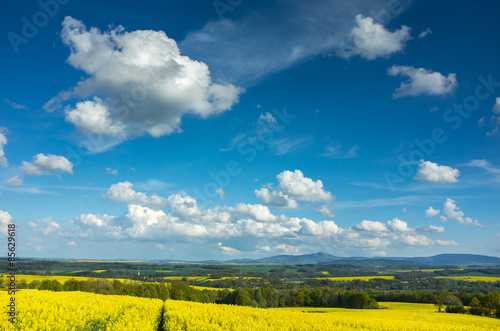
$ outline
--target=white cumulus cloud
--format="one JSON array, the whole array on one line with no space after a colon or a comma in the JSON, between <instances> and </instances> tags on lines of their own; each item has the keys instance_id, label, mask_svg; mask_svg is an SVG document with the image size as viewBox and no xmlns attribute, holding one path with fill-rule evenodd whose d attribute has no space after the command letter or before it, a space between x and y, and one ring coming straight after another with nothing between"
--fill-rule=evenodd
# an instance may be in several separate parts
<instances>
[{"instance_id":1,"label":"white cumulus cloud","mask_svg":"<svg viewBox=\"0 0 500 331\"><path fill-rule=\"evenodd\" d=\"M181 54L176 41L168 37L163 31L141 30L128 32L120 25L108 31L101 31L96 28L88 28L80 21L68 16L63 21L61 35L63 41L71 50L67 61L71 66L86 73L89 77L81 81L69 91L63 91L46 103L44 108L49 111L55 110L64 102L72 98L87 98L99 95L104 99L85 100L66 110L66 120L75 124L80 131L96 133L120 138L130 130L138 134L145 131L152 136L157 137L181 131L181 119L186 114L193 114L204 118L229 110L238 100L242 90L230 84L212 82L209 69L205 63L193 60Z\"/></svg>"},{"instance_id":2,"label":"white cumulus cloud","mask_svg":"<svg viewBox=\"0 0 500 331\"><path fill-rule=\"evenodd\" d=\"M0 166L6 167L8 166L8 162L5 156L4 148L7 143L7 139L5 135L1 132L1 127L0 129Z\"/></svg>"},{"instance_id":3,"label":"white cumulus cloud","mask_svg":"<svg viewBox=\"0 0 500 331\"><path fill-rule=\"evenodd\" d=\"M407 223L403 221L398 219L399 218L394 218L394 219L387 222L387 225L389 229L395 232L408 232L412 229L409 228Z\"/></svg>"},{"instance_id":4,"label":"white cumulus cloud","mask_svg":"<svg viewBox=\"0 0 500 331\"><path fill-rule=\"evenodd\" d=\"M404 25L399 29L391 32L384 28L383 24L375 23L373 18L358 14L356 17L356 25L349 34L350 41L354 44L351 47L340 50L337 54L342 57L347 58L358 55L368 60L373 60L380 57L388 57L393 54L402 51L406 45L405 43L410 39L410 28Z\"/></svg>"},{"instance_id":5,"label":"white cumulus cloud","mask_svg":"<svg viewBox=\"0 0 500 331\"><path fill-rule=\"evenodd\" d=\"M53 221L51 217L49 215L49 217L39 220L37 220L33 222L28 222L28 225L32 228L34 232L38 232L43 234L44 235L48 235L53 233L59 230L60 226L57 222Z\"/></svg>"},{"instance_id":6,"label":"white cumulus cloud","mask_svg":"<svg viewBox=\"0 0 500 331\"><path fill-rule=\"evenodd\" d=\"M324 190L322 181L320 180L315 181L310 178L304 177L303 173L299 170L292 172L287 170L277 175L279 183L285 194L292 196L298 200L312 202L329 202L334 200L332 193Z\"/></svg>"},{"instance_id":7,"label":"white cumulus cloud","mask_svg":"<svg viewBox=\"0 0 500 331\"><path fill-rule=\"evenodd\" d=\"M498 97L495 99L495 103L493 107L492 108L493 113L498 114L500 114L500 97Z\"/></svg>"},{"instance_id":8,"label":"white cumulus cloud","mask_svg":"<svg viewBox=\"0 0 500 331\"><path fill-rule=\"evenodd\" d=\"M456 74L452 73L445 76L438 72L434 72L423 68L415 68L411 66L399 66L395 65L388 69L388 75L393 76L399 75L404 77L408 77L407 81L403 82L393 95L394 98L409 96L430 95L444 95L453 91L458 85L456 77Z\"/></svg>"},{"instance_id":9,"label":"white cumulus cloud","mask_svg":"<svg viewBox=\"0 0 500 331\"><path fill-rule=\"evenodd\" d=\"M133 189L133 184L127 181L111 185L105 197L113 200L125 202L129 204L141 204L158 207L164 206L168 203L166 199L155 194L149 195L143 192L138 192Z\"/></svg>"},{"instance_id":10,"label":"white cumulus cloud","mask_svg":"<svg viewBox=\"0 0 500 331\"><path fill-rule=\"evenodd\" d=\"M65 116L66 121L74 124L76 128L84 133L94 133L101 134L105 136L112 136L125 137L125 127L122 123L112 120L109 110L100 98L95 97L93 101L78 102L74 109L66 108L65 110L66 118Z\"/></svg>"},{"instance_id":11,"label":"white cumulus cloud","mask_svg":"<svg viewBox=\"0 0 500 331\"><path fill-rule=\"evenodd\" d=\"M270 211L268 207L263 205L257 204L250 204L238 203L235 208L229 208L230 211L237 212L249 216L258 221L271 222L277 220L277 216L273 215Z\"/></svg>"},{"instance_id":12,"label":"white cumulus cloud","mask_svg":"<svg viewBox=\"0 0 500 331\"><path fill-rule=\"evenodd\" d=\"M427 217L432 217L437 216L440 212L440 210L437 210L432 207L430 207L426 210L425 215Z\"/></svg>"},{"instance_id":13,"label":"white cumulus cloud","mask_svg":"<svg viewBox=\"0 0 500 331\"><path fill-rule=\"evenodd\" d=\"M9 186L22 186L23 184L23 180L17 176L13 176L13 177L7 179L3 181L3 183Z\"/></svg>"},{"instance_id":14,"label":"white cumulus cloud","mask_svg":"<svg viewBox=\"0 0 500 331\"><path fill-rule=\"evenodd\" d=\"M330 204L325 204L323 205L315 206L315 210L322 215L326 217L332 218L336 216L335 215L333 211L333 206Z\"/></svg>"},{"instance_id":15,"label":"white cumulus cloud","mask_svg":"<svg viewBox=\"0 0 500 331\"><path fill-rule=\"evenodd\" d=\"M12 217L9 213L4 211L0 210L0 233L7 235L8 233L8 224L11 223Z\"/></svg>"},{"instance_id":16,"label":"white cumulus cloud","mask_svg":"<svg viewBox=\"0 0 500 331\"><path fill-rule=\"evenodd\" d=\"M66 159L66 158L62 156L50 155L51 154L46 155L41 153L34 156L31 162L23 161L21 168L27 175L34 175L38 176L46 174L52 175L58 172L65 172L73 175L73 164Z\"/></svg>"},{"instance_id":17,"label":"white cumulus cloud","mask_svg":"<svg viewBox=\"0 0 500 331\"><path fill-rule=\"evenodd\" d=\"M443 211L446 216L450 219L458 221L460 224L467 225L472 225L482 227L484 226L476 220L473 220L469 217L465 217L465 215L457 206L454 200L448 198L445 202L443 207Z\"/></svg>"},{"instance_id":18,"label":"white cumulus cloud","mask_svg":"<svg viewBox=\"0 0 500 331\"><path fill-rule=\"evenodd\" d=\"M421 181L424 181L436 183L453 183L458 182L458 177L460 174L460 170L452 168L448 166L440 165L427 161L421 160L415 178Z\"/></svg>"},{"instance_id":19,"label":"white cumulus cloud","mask_svg":"<svg viewBox=\"0 0 500 331\"><path fill-rule=\"evenodd\" d=\"M386 225L382 223L377 221L372 221L364 220L358 224L357 224L353 227L358 230L364 231L375 232L383 232L388 231L388 230Z\"/></svg>"}]
</instances>

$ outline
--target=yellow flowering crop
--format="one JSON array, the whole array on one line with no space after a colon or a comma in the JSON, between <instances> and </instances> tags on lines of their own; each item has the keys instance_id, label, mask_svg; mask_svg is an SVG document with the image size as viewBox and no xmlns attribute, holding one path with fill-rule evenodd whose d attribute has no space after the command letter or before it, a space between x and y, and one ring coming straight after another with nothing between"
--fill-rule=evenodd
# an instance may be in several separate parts
<instances>
[{"instance_id":1,"label":"yellow flowering crop","mask_svg":"<svg viewBox=\"0 0 500 331\"><path fill-rule=\"evenodd\" d=\"M355 280L368 281L374 279L380 279L393 280L395 276L354 276L352 277L328 277L316 278L314 279L322 280L341 281L351 281Z\"/></svg>"},{"instance_id":2,"label":"yellow flowering crop","mask_svg":"<svg viewBox=\"0 0 500 331\"><path fill-rule=\"evenodd\" d=\"M382 303L381 306L388 309L359 310L336 308L285 308L265 309L237 306L209 304L169 300L165 301L164 323L164 330L183 331L252 330L261 330L284 331L292 330L299 331L316 330L320 331L343 330L407 331L412 330L437 331L475 331L500 330L500 321L496 319L469 315L437 313L433 304L416 304Z\"/></svg>"},{"instance_id":3,"label":"yellow flowering crop","mask_svg":"<svg viewBox=\"0 0 500 331\"><path fill-rule=\"evenodd\" d=\"M500 281L500 277L488 276L440 276L435 278L442 278L449 279L466 281L473 282L479 281L492 282L496 282Z\"/></svg>"},{"instance_id":4,"label":"yellow flowering crop","mask_svg":"<svg viewBox=\"0 0 500 331\"><path fill-rule=\"evenodd\" d=\"M29 290L20 290L15 295L17 323L13 325L9 320L6 311L10 298L6 291L0 291L0 301L3 307L0 322L0 330L9 331L38 331L42 330L67 331L91 330L144 331L158 330L163 305L163 301L156 299L139 298L126 296L104 295L80 292L60 292Z\"/></svg>"}]
</instances>

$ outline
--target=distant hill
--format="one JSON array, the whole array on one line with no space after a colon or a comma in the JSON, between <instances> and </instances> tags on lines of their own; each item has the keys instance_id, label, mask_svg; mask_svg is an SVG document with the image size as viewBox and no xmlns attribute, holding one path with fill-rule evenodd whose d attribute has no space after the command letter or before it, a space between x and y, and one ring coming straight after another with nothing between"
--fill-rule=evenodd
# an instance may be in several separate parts
<instances>
[{"instance_id":1,"label":"distant hill","mask_svg":"<svg viewBox=\"0 0 500 331\"><path fill-rule=\"evenodd\" d=\"M463 267L472 266L500 266L500 258L490 256L470 254L443 254L427 257L390 257L378 258L356 257L340 257L320 252L320 253L300 255L279 255L257 259L236 259L223 261L215 260L192 261L165 259L161 260L140 261L139 263L173 263L186 264L195 263L216 265L217 264L258 264L281 265L322 264L347 264L359 266L442 266L446 265ZM17 262L42 261L49 261L53 262L62 261L81 261L78 259L62 259L18 258ZM107 260L88 260L91 262L105 262L136 263L139 261L131 261L123 260L119 261ZM0 257L0 261L7 261L7 257Z\"/></svg>"},{"instance_id":2,"label":"distant hill","mask_svg":"<svg viewBox=\"0 0 500 331\"><path fill-rule=\"evenodd\" d=\"M324 253L315 253L317 254L295 255L280 255L257 259L238 259L223 261L224 264L275 264L282 265L313 264L342 264L365 265L413 265L418 266L427 265L432 266L453 265L462 267L475 265L486 266L500 266L500 258L482 255L466 254L443 254L427 257L397 257L375 258L351 257L340 257Z\"/></svg>"},{"instance_id":3,"label":"distant hill","mask_svg":"<svg viewBox=\"0 0 500 331\"><path fill-rule=\"evenodd\" d=\"M241 260L236 260L226 261L226 263L249 263L256 264L254 263L263 264L315 264L320 263L331 262L335 261L342 260L342 258L332 255L325 253L314 253L316 254L298 255L279 255L260 259L254 260L245 259Z\"/></svg>"},{"instance_id":4,"label":"distant hill","mask_svg":"<svg viewBox=\"0 0 500 331\"><path fill-rule=\"evenodd\" d=\"M407 260L426 264L431 265L446 265L469 266L473 265L488 266L500 266L500 258L482 255L466 254L439 254L439 255L428 257L419 257L407 258Z\"/></svg>"}]
</instances>

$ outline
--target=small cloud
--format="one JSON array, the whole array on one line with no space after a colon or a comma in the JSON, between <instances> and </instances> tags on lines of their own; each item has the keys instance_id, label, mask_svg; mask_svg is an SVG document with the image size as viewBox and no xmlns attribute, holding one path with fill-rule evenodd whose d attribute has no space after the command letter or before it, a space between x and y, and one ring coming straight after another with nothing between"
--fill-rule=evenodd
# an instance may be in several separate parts
<instances>
[{"instance_id":1,"label":"small cloud","mask_svg":"<svg viewBox=\"0 0 500 331\"><path fill-rule=\"evenodd\" d=\"M430 207L426 210L425 215L427 217L432 217L437 216L440 212L440 210L437 210L432 207Z\"/></svg>"},{"instance_id":2,"label":"small cloud","mask_svg":"<svg viewBox=\"0 0 500 331\"><path fill-rule=\"evenodd\" d=\"M148 195L143 192L138 192L133 189L133 184L127 181L123 182L120 182L111 186L104 197L110 199L118 201L126 202L128 204L136 204L153 206L157 207L161 207L167 205L167 199L161 197L156 194Z\"/></svg>"},{"instance_id":3,"label":"small cloud","mask_svg":"<svg viewBox=\"0 0 500 331\"><path fill-rule=\"evenodd\" d=\"M497 97L494 105L492 108L493 113L498 114L500 114L500 97Z\"/></svg>"},{"instance_id":4,"label":"small cloud","mask_svg":"<svg viewBox=\"0 0 500 331\"><path fill-rule=\"evenodd\" d=\"M460 174L460 171L458 169L454 169L448 166L442 166L432 162L428 161L421 160L418 169L415 179L422 181L437 183L454 183L459 182L457 178Z\"/></svg>"},{"instance_id":5,"label":"small cloud","mask_svg":"<svg viewBox=\"0 0 500 331\"><path fill-rule=\"evenodd\" d=\"M49 217L39 220L37 220L33 222L28 222L28 225L32 228L33 232L36 232L41 233L45 235L48 235L53 233L60 229L60 225L54 221L53 221L51 217L49 215Z\"/></svg>"},{"instance_id":6,"label":"small cloud","mask_svg":"<svg viewBox=\"0 0 500 331\"><path fill-rule=\"evenodd\" d=\"M74 242L76 241L73 241L65 240L67 246L76 246L78 245Z\"/></svg>"},{"instance_id":7,"label":"small cloud","mask_svg":"<svg viewBox=\"0 0 500 331\"><path fill-rule=\"evenodd\" d=\"M106 174L117 175L118 175L118 170L114 169L112 169L108 167L109 168L104 169L106 170Z\"/></svg>"},{"instance_id":8,"label":"small cloud","mask_svg":"<svg viewBox=\"0 0 500 331\"><path fill-rule=\"evenodd\" d=\"M156 248L163 251L164 250L166 250L166 246L165 248L162 244L158 244L154 246L156 247Z\"/></svg>"},{"instance_id":9,"label":"small cloud","mask_svg":"<svg viewBox=\"0 0 500 331\"><path fill-rule=\"evenodd\" d=\"M432 107L429 109L429 113L430 111L432 113L437 111L438 109L438 107Z\"/></svg>"},{"instance_id":10,"label":"small cloud","mask_svg":"<svg viewBox=\"0 0 500 331\"><path fill-rule=\"evenodd\" d=\"M455 220L461 224L466 225L472 225L480 227L484 227L484 225L480 223L476 220L473 220L469 217L465 217L464 213L457 207L454 200L447 198L444 204L443 211L446 216L450 219Z\"/></svg>"},{"instance_id":11,"label":"small cloud","mask_svg":"<svg viewBox=\"0 0 500 331\"><path fill-rule=\"evenodd\" d=\"M5 128L1 128L0 126L0 166L7 167L8 167L8 162L4 152L4 147L7 143L7 139L5 135L3 134L7 131Z\"/></svg>"},{"instance_id":12,"label":"small cloud","mask_svg":"<svg viewBox=\"0 0 500 331\"><path fill-rule=\"evenodd\" d=\"M215 191L218 195L219 193L220 198L223 200L225 197L225 193L223 189L221 188L219 188Z\"/></svg>"},{"instance_id":13,"label":"small cloud","mask_svg":"<svg viewBox=\"0 0 500 331\"><path fill-rule=\"evenodd\" d=\"M20 104L17 103L10 100L6 98L4 98L3 101L8 104L14 109L27 109L27 106Z\"/></svg>"},{"instance_id":14,"label":"small cloud","mask_svg":"<svg viewBox=\"0 0 500 331\"><path fill-rule=\"evenodd\" d=\"M242 252L238 250L230 247L225 246L224 247L220 241L218 244L218 245L222 253L226 255L236 255L240 253Z\"/></svg>"},{"instance_id":15,"label":"small cloud","mask_svg":"<svg viewBox=\"0 0 500 331\"><path fill-rule=\"evenodd\" d=\"M329 142L325 148L325 150L321 156L336 159L348 159L357 157L359 148L358 144L353 146L347 150L343 149L341 144L332 142Z\"/></svg>"},{"instance_id":16,"label":"small cloud","mask_svg":"<svg viewBox=\"0 0 500 331\"><path fill-rule=\"evenodd\" d=\"M392 32L385 29L383 25L374 22L373 18L358 14L356 17L357 26L354 27L349 34L349 38L353 45L345 47L336 53L337 55L346 59L359 55L368 60L373 60L377 58L386 58L395 53L402 51L406 45L406 41L410 40L410 28L404 25L399 29Z\"/></svg>"},{"instance_id":17,"label":"small cloud","mask_svg":"<svg viewBox=\"0 0 500 331\"><path fill-rule=\"evenodd\" d=\"M424 38L432 33L432 30L429 28L427 28L427 29L421 32L418 36L419 40L420 39Z\"/></svg>"},{"instance_id":18,"label":"small cloud","mask_svg":"<svg viewBox=\"0 0 500 331\"><path fill-rule=\"evenodd\" d=\"M22 186L23 184L23 180L18 177L19 176L15 176L3 181L4 184L10 186Z\"/></svg>"},{"instance_id":19,"label":"small cloud","mask_svg":"<svg viewBox=\"0 0 500 331\"><path fill-rule=\"evenodd\" d=\"M50 155L46 155L41 153L34 156L31 163L23 160L21 168L27 175L37 176L44 175L52 175L58 172L65 172L73 175L73 164L66 159L66 158L62 156Z\"/></svg>"},{"instance_id":20,"label":"small cloud","mask_svg":"<svg viewBox=\"0 0 500 331\"><path fill-rule=\"evenodd\" d=\"M322 215L326 217L332 218L336 216L335 215L333 211L333 206L330 204L326 204L319 206L315 207L315 210Z\"/></svg>"},{"instance_id":21,"label":"small cloud","mask_svg":"<svg viewBox=\"0 0 500 331\"><path fill-rule=\"evenodd\" d=\"M398 98L408 96L431 95L429 96L438 95L445 95L451 93L458 85L455 73L451 73L445 76L438 72L434 72L423 68L415 68L411 66L400 66L394 65L386 72L390 76L406 76L409 78L405 82L401 83L400 87L396 89L395 93L393 94L393 98Z\"/></svg>"}]
</instances>

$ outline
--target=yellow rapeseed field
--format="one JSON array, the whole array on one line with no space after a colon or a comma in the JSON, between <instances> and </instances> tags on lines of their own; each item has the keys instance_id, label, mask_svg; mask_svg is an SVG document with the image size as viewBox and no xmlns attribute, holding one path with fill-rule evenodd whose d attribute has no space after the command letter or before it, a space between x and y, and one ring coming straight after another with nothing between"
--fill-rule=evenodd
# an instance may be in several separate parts
<instances>
[{"instance_id":1,"label":"yellow rapeseed field","mask_svg":"<svg viewBox=\"0 0 500 331\"><path fill-rule=\"evenodd\" d=\"M43 330L52 331L102 330L147 331L158 330L163 304L161 300L125 296L103 295L80 292L60 292L29 290L20 290L15 295L17 323L13 325L8 319L7 308L10 298L6 291L0 291L0 301L3 308L0 321L0 330L11 331L39 331Z\"/></svg>"},{"instance_id":2,"label":"yellow rapeseed field","mask_svg":"<svg viewBox=\"0 0 500 331\"><path fill-rule=\"evenodd\" d=\"M322 280L327 279L325 280L338 281L350 281L357 280L368 281L374 279L382 279L393 280L395 276L359 276L357 277L329 277L313 278L315 279Z\"/></svg>"},{"instance_id":3,"label":"yellow rapeseed field","mask_svg":"<svg viewBox=\"0 0 500 331\"><path fill-rule=\"evenodd\" d=\"M34 281L41 282L45 280L56 280L62 284L64 284L67 280L74 279L80 281L86 281L105 280L112 281L116 280L112 278L94 278L90 277L70 276L62 276L52 275L48 276L42 275L16 275L16 281L19 282L25 280L28 284ZM123 283L133 283L138 282L137 280L121 279L116 279ZM8 275L3 275L3 282L6 283L8 282Z\"/></svg>"},{"instance_id":4,"label":"yellow rapeseed field","mask_svg":"<svg viewBox=\"0 0 500 331\"><path fill-rule=\"evenodd\" d=\"M500 281L500 277L488 276L439 276L434 278L441 278L459 280L473 282L479 281L492 282L496 282Z\"/></svg>"},{"instance_id":5,"label":"yellow rapeseed field","mask_svg":"<svg viewBox=\"0 0 500 331\"><path fill-rule=\"evenodd\" d=\"M343 330L407 331L412 330L435 331L479 331L500 330L500 321L496 319L468 315L437 313L435 307L431 304L380 303L387 309L365 310L360 310L336 308L288 308L266 309L226 305L206 304L168 300L165 302L164 325L164 330L187 331L247 330L298 331L316 330L320 331Z\"/></svg>"}]
</instances>

